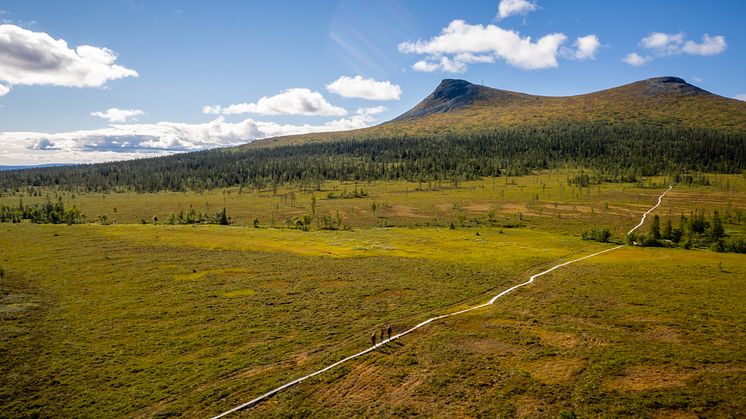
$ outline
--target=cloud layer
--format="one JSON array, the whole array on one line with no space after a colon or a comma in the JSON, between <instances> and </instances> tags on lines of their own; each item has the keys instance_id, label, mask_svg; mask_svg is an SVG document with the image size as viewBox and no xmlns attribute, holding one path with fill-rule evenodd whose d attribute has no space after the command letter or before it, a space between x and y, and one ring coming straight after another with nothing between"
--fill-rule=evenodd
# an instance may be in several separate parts
<instances>
[{"instance_id":1,"label":"cloud layer","mask_svg":"<svg viewBox=\"0 0 746 419\"><path fill-rule=\"evenodd\" d=\"M194 124L171 122L162 122L154 124L113 124L106 128L58 133L26 132L14 132L0 133L0 160L5 164L80 163L131 159L243 144L258 139L303 133L336 131L363 128L376 120L374 116L387 110L384 106L358 109L351 117L338 119L317 125L305 124L301 125L283 124L247 119L236 123L226 122L222 116L206 123Z\"/></svg>"},{"instance_id":2,"label":"cloud layer","mask_svg":"<svg viewBox=\"0 0 746 419\"><path fill-rule=\"evenodd\" d=\"M562 33L554 33L543 36L534 42L530 36L522 36L516 31L503 29L495 25L469 24L462 20L454 20L437 36L425 41L407 42L399 44L399 50L404 53L425 55L427 57L415 63L412 68L417 71L431 72L437 70L453 73L465 72L470 63L491 63L497 60L503 60L510 65L521 69L532 70L557 67L561 46L568 38ZM593 58L600 45L598 38L593 34L576 39L574 48L564 48L561 55L574 59L586 59Z\"/></svg>"},{"instance_id":3,"label":"cloud layer","mask_svg":"<svg viewBox=\"0 0 746 419\"><path fill-rule=\"evenodd\" d=\"M203 113L229 115L248 113L266 115L293 115L316 116L345 116L348 112L343 108L332 105L319 93L306 88L291 88L273 96L263 97L254 103L239 103L223 107L219 105L203 107Z\"/></svg>"},{"instance_id":4,"label":"cloud layer","mask_svg":"<svg viewBox=\"0 0 746 419\"><path fill-rule=\"evenodd\" d=\"M84 45L71 49L63 39L55 39L43 32L35 32L10 24L0 25L0 80L7 85L47 85L77 87L101 87L109 81L129 77L137 77L138 73L134 70L115 64L117 57L110 49ZM7 90L5 85L0 91Z\"/></svg>"},{"instance_id":5,"label":"cloud layer","mask_svg":"<svg viewBox=\"0 0 746 419\"><path fill-rule=\"evenodd\" d=\"M366 79L359 75L354 77L343 76L326 86L328 91L348 98L358 98L370 100L379 100L383 101L392 100L399 100L402 91L400 86L393 84L389 81L377 81L373 79Z\"/></svg>"},{"instance_id":6,"label":"cloud layer","mask_svg":"<svg viewBox=\"0 0 746 419\"><path fill-rule=\"evenodd\" d=\"M91 115L108 120L111 123L119 123L126 122L130 120L136 120L136 117L144 114L143 110L135 109L128 109L110 108L105 111L101 112L91 112Z\"/></svg>"},{"instance_id":7,"label":"cloud layer","mask_svg":"<svg viewBox=\"0 0 746 419\"><path fill-rule=\"evenodd\" d=\"M700 56L710 56L719 54L725 51L727 47L725 37L720 35L712 36L705 34L702 37L701 42L686 40L686 36L682 33L672 34L660 32L654 32L641 39L639 46L647 51L647 55L641 55L634 52L627 55L623 58L623 61L634 66L641 66L657 58L680 54L684 54Z\"/></svg>"}]
</instances>

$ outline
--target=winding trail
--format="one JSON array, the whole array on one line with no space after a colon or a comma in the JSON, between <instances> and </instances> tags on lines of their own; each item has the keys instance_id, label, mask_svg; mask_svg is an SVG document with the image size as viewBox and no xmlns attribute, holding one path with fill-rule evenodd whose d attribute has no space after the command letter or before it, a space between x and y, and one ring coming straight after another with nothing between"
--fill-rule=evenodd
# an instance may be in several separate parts
<instances>
[{"instance_id":1,"label":"winding trail","mask_svg":"<svg viewBox=\"0 0 746 419\"><path fill-rule=\"evenodd\" d=\"M377 344L325 367L310 374L304 376L271 390L251 400L213 417L212 419L218 419L256 404L272 396L285 389L336 367L342 364L367 354L382 346L413 332L432 322L446 318L462 314L492 305L500 298L509 293L519 288L533 283L535 279L562 267L612 251L622 248L624 244L569 261L554 266L544 271L531 276L526 282L515 285L503 291L496 295L487 302L482 304L458 311L430 318L405 331L395 335ZM642 215L641 222L626 233L630 234L643 225L647 216L661 204L663 197L673 188L670 185L669 188L659 196L657 204L652 207Z\"/></svg>"}]
</instances>

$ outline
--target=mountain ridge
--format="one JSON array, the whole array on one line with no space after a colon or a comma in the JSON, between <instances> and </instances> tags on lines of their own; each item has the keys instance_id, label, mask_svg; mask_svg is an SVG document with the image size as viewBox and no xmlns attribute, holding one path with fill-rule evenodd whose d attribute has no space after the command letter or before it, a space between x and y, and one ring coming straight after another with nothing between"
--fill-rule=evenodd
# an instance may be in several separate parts
<instances>
[{"instance_id":1,"label":"mountain ridge","mask_svg":"<svg viewBox=\"0 0 746 419\"><path fill-rule=\"evenodd\" d=\"M630 125L647 124L675 127L715 129L733 133L746 133L746 102L720 96L688 83L684 79L673 76L663 76L638 81L593 92L569 96L543 96L492 88L457 79L444 79L433 92L409 110L393 119L371 127L347 131L304 134L257 140L241 147L260 147L374 137L424 135L447 133L488 131L497 129L548 126L559 122L575 124L598 123L615 125L626 124Z\"/></svg>"}]
</instances>

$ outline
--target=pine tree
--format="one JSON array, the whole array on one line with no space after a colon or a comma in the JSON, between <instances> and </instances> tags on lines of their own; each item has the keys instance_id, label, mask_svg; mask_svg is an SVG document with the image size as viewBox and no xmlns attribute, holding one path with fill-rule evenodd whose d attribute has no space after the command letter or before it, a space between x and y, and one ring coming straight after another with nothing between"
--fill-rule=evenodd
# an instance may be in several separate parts
<instances>
[{"instance_id":1,"label":"pine tree","mask_svg":"<svg viewBox=\"0 0 746 419\"><path fill-rule=\"evenodd\" d=\"M661 236L660 229L660 219L658 215L654 215L651 225L650 230L650 237L654 240L660 240Z\"/></svg>"},{"instance_id":2,"label":"pine tree","mask_svg":"<svg viewBox=\"0 0 746 419\"><path fill-rule=\"evenodd\" d=\"M225 206L220 213L219 222L220 225L229 225L229 221L227 216Z\"/></svg>"}]
</instances>

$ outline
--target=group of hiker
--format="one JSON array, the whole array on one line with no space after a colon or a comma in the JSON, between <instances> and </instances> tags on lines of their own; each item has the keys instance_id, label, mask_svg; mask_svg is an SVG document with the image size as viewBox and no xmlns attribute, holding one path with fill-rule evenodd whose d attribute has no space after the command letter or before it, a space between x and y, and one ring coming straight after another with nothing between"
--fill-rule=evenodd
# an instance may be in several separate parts
<instances>
[{"instance_id":1,"label":"group of hiker","mask_svg":"<svg viewBox=\"0 0 746 419\"><path fill-rule=\"evenodd\" d=\"M389 340L391 339L392 333L392 327L389 323L384 331L383 327L380 331L380 343L383 344L385 339L385 334L387 334ZM371 338L372 346L376 346L377 342L377 333L374 331L371 336Z\"/></svg>"}]
</instances>

